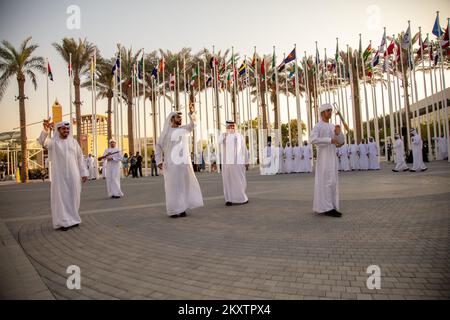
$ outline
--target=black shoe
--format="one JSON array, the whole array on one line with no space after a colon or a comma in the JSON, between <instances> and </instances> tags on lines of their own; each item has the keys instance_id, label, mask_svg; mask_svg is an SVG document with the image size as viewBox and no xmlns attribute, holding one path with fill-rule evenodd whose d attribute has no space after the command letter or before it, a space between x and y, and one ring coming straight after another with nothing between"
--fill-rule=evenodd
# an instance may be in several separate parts
<instances>
[{"instance_id":1,"label":"black shoe","mask_svg":"<svg viewBox=\"0 0 450 320\"><path fill-rule=\"evenodd\" d=\"M416 172L416 170L409 169L411 170L408 171L412 172Z\"/></svg>"},{"instance_id":2,"label":"black shoe","mask_svg":"<svg viewBox=\"0 0 450 320\"><path fill-rule=\"evenodd\" d=\"M175 215L170 215L170 218L177 218L180 216L177 214L173 214Z\"/></svg>"},{"instance_id":3,"label":"black shoe","mask_svg":"<svg viewBox=\"0 0 450 320\"><path fill-rule=\"evenodd\" d=\"M406 169L404 169L403 172L410 171L410 169L408 168Z\"/></svg>"},{"instance_id":4,"label":"black shoe","mask_svg":"<svg viewBox=\"0 0 450 320\"><path fill-rule=\"evenodd\" d=\"M228 206L232 206L233 205L232 202L226 202L226 204L224 205Z\"/></svg>"},{"instance_id":5,"label":"black shoe","mask_svg":"<svg viewBox=\"0 0 450 320\"><path fill-rule=\"evenodd\" d=\"M338 212L340 211L334 210L333 211L331 214L331 216L336 217L342 217L342 213Z\"/></svg>"},{"instance_id":6,"label":"black shoe","mask_svg":"<svg viewBox=\"0 0 450 320\"><path fill-rule=\"evenodd\" d=\"M400 172L398 170L394 170L394 169L391 171L396 172Z\"/></svg>"},{"instance_id":7,"label":"black shoe","mask_svg":"<svg viewBox=\"0 0 450 320\"><path fill-rule=\"evenodd\" d=\"M426 169L422 169L421 172L423 172L427 170L429 168L424 168Z\"/></svg>"},{"instance_id":8,"label":"black shoe","mask_svg":"<svg viewBox=\"0 0 450 320\"><path fill-rule=\"evenodd\" d=\"M321 213L324 215L331 216L333 213L334 209L332 210L331 210Z\"/></svg>"},{"instance_id":9,"label":"black shoe","mask_svg":"<svg viewBox=\"0 0 450 320\"><path fill-rule=\"evenodd\" d=\"M67 231L71 228L69 227L60 227L59 230L63 231Z\"/></svg>"},{"instance_id":10,"label":"black shoe","mask_svg":"<svg viewBox=\"0 0 450 320\"><path fill-rule=\"evenodd\" d=\"M187 216L186 212L183 212L179 214L179 217L186 217Z\"/></svg>"},{"instance_id":11,"label":"black shoe","mask_svg":"<svg viewBox=\"0 0 450 320\"><path fill-rule=\"evenodd\" d=\"M76 225L71 226L71 228L75 227L79 227L79 224L74 224Z\"/></svg>"}]
</instances>

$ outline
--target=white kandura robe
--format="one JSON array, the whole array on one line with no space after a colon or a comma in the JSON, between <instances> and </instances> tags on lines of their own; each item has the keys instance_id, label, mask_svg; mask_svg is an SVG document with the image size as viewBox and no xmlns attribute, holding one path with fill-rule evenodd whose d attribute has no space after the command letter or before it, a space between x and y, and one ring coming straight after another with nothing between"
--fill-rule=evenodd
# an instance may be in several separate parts
<instances>
[{"instance_id":1,"label":"white kandura robe","mask_svg":"<svg viewBox=\"0 0 450 320\"><path fill-rule=\"evenodd\" d=\"M163 171L166 202L166 211L169 216L182 213L188 209L192 209L203 206L203 199L200 187L197 179L193 170L189 149L189 143L188 134L194 130L195 124L190 114L190 123L186 125L175 128L170 127L168 130L168 139L162 144L160 140L156 145L156 151L155 155L157 164L163 164ZM215 160L215 155L212 154L211 161Z\"/></svg>"},{"instance_id":2,"label":"white kandura robe","mask_svg":"<svg viewBox=\"0 0 450 320\"><path fill-rule=\"evenodd\" d=\"M95 162L93 157L87 157L86 160L86 165L89 172L89 179L96 179L97 177L96 173Z\"/></svg>"},{"instance_id":3,"label":"white kandura robe","mask_svg":"<svg viewBox=\"0 0 450 320\"><path fill-rule=\"evenodd\" d=\"M293 151L292 147L288 146L286 146L284 150L285 158L285 165L284 172L287 173L292 173L294 170L294 166Z\"/></svg>"},{"instance_id":4,"label":"white kandura robe","mask_svg":"<svg viewBox=\"0 0 450 320\"><path fill-rule=\"evenodd\" d=\"M422 148L423 144L420 135L417 134L411 137L412 142L413 163L413 165L412 170L416 171L420 171L425 169L427 168L424 163L423 160Z\"/></svg>"},{"instance_id":5,"label":"white kandura robe","mask_svg":"<svg viewBox=\"0 0 450 320\"><path fill-rule=\"evenodd\" d=\"M351 170L359 170L360 166L359 165L359 154L358 156L359 149L358 145L354 144L351 144L349 148L349 154L350 166Z\"/></svg>"},{"instance_id":6,"label":"white kandura robe","mask_svg":"<svg viewBox=\"0 0 450 320\"><path fill-rule=\"evenodd\" d=\"M278 146L278 160L279 158L278 172L276 173L281 174L285 173L285 168L284 151L282 147L280 146Z\"/></svg>"},{"instance_id":7,"label":"white kandura robe","mask_svg":"<svg viewBox=\"0 0 450 320\"><path fill-rule=\"evenodd\" d=\"M293 172L298 173L302 171L302 158L301 160L302 154L302 149L300 146L296 146L293 148L294 164Z\"/></svg>"},{"instance_id":8,"label":"white kandura robe","mask_svg":"<svg viewBox=\"0 0 450 320\"><path fill-rule=\"evenodd\" d=\"M80 204L81 184L81 177L88 177L88 173L80 146L71 134L65 139L59 138L57 130L54 137L48 139L48 134L43 130L38 140L41 145L49 151L51 166L51 204L52 222L55 229L62 227L69 227L81 223L81 219L78 212Z\"/></svg>"},{"instance_id":9,"label":"white kandura robe","mask_svg":"<svg viewBox=\"0 0 450 320\"><path fill-rule=\"evenodd\" d=\"M263 150L262 157L262 159L260 167L260 171L261 175L273 175L277 173L278 167L278 161L277 150L272 146L265 146Z\"/></svg>"},{"instance_id":10,"label":"white kandura robe","mask_svg":"<svg viewBox=\"0 0 450 320\"><path fill-rule=\"evenodd\" d=\"M360 170L368 170L369 168L369 164L368 151L367 144L359 144L359 162Z\"/></svg>"},{"instance_id":11,"label":"white kandura robe","mask_svg":"<svg viewBox=\"0 0 450 320\"><path fill-rule=\"evenodd\" d=\"M302 164L302 172L311 173L312 171L312 163L313 153L312 146L309 144L310 145L302 146L302 157L303 155Z\"/></svg>"},{"instance_id":12,"label":"white kandura robe","mask_svg":"<svg viewBox=\"0 0 450 320\"><path fill-rule=\"evenodd\" d=\"M346 144L339 148L340 156L340 160L341 170L344 171L350 171L350 167L349 154L349 146Z\"/></svg>"},{"instance_id":13,"label":"white kandura robe","mask_svg":"<svg viewBox=\"0 0 450 320\"><path fill-rule=\"evenodd\" d=\"M106 177L107 192L109 197L115 196L122 197L123 195L121 190L120 181L121 175L120 168L121 162L123 158L122 152L117 148L108 148L104 151L103 156L109 153L118 152L110 156L112 159L105 158L104 160L105 179Z\"/></svg>"},{"instance_id":14,"label":"white kandura robe","mask_svg":"<svg viewBox=\"0 0 450 320\"><path fill-rule=\"evenodd\" d=\"M447 139L444 137L439 137L435 138L435 143L437 143L437 160L443 160L448 157L447 143Z\"/></svg>"},{"instance_id":15,"label":"white kandura robe","mask_svg":"<svg viewBox=\"0 0 450 320\"><path fill-rule=\"evenodd\" d=\"M310 136L310 143L317 145L317 155L313 208L314 212L321 213L335 209L339 211L339 199L338 176L338 163L336 155L336 146L331 143L331 139L336 137L334 133L335 126L331 123L327 123L321 120L315 126ZM341 142L345 139L342 133L341 133L338 138Z\"/></svg>"},{"instance_id":16,"label":"white kandura robe","mask_svg":"<svg viewBox=\"0 0 450 320\"><path fill-rule=\"evenodd\" d=\"M241 204L247 202L248 198L246 194L246 189L247 185L246 178L246 166L249 162L249 156L243 136L239 132L232 133L226 132L228 133L222 133L218 141L221 152L222 174L223 185L225 202L230 202L234 204Z\"/></svg>"},{"instance_id":17,"label":"white kandura robe","mask_svg":"<svg viewBox=\"0 0 450 320\"><path fill-rule=\"evenodd\" d=\"M379 161L378 150L376 142L369 142L367 146L368 146L369 160L369 169L374 170L379 170L380 168Z\"/></svg>"},{"instance_id":18,"label":"white kandura robe","mask_svg":"<svg viewBox=\"0 0 450 320\"><path fill-rule=\"evenodd\" d=\"M404 142L400 139L396 139L394 143L394 148L395 162L396 164L394 170L399 171L403 171L407 169L408 169L408 167L405 161Z\"/></svg>"}]
</instances>

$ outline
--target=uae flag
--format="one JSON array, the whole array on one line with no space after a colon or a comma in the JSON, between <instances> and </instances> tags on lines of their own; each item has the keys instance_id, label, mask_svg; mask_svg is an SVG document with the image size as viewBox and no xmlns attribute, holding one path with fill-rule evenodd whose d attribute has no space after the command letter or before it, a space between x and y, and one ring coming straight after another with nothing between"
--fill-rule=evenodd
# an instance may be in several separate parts
<instances>
[{"instance_id":1,"label":"uae flag","mask_svg":"<svg viewBox=\"0 0 450 320\"><path fill-rule=\"evenodd\" d=\"M53 76L49 62L47 68L48 72L48 76L51 81L53 81Z\"/></svg>"}]
</instances>

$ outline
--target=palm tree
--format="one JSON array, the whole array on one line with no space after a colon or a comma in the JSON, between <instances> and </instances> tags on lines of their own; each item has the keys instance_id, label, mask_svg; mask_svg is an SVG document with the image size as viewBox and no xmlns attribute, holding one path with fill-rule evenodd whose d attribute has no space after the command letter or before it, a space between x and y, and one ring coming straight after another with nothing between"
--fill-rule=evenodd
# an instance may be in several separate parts
<instances>
[{"instance_id":1,"label":"palm tree","mask_svg":"<svg viewBox=\"0 0 450 320\"><path fill-rule=\"evenodd\" d=\"M178 79L176 78L177 83L175 83L175 97L174 106L176 110L180 110L181 105L180 100L180 96L179 87L182 88L183 84L188 83L190 80L186 73L186 79L184 79L183 66L185 60L186 62L186 71L188 72L194 68L194 63L197 64L194 61L194 58L191 52L193 49L185 47L178 52L172 52L168 50L164 51L165 50L161 49L159 51L161 59L164 59L165 63L164 76L168 82L170 74L176 74L176 69L178 64L179 71L179 75ZM168 88L165 89L168 90Z\"/></svg>"},{"instance_id":2,"label":"palm tree","mask_svg":"<svg viewBox=\"0 0 450 320\"><path fill-rule=\"evenodd\" d=\"M89 42L85 39L83 40L79 39L77 43L73 38L64 38L61 44L53 43L53 46L66 62L69 64L71 60L73 73L73 77L75 92L75 100L74 102L75 106L77 129L77 140L80 144L81 136L81 104L80 95L81 77L87 74L90 68L90 61L95 49L96 49L95 45Z\"/></svg>"},{"instance_id":3,"label":"palm tree","mask_svg":"<svg viewBox=\"0 0 450 320\"><path fill-rule=\"evenodd\" d=\"M25 86L26 76L30 79L35 89L37 89L36 72L46 73L46 68L44 58L37 56L32 56L33 52L38 48L38 45L29 43L32 38L29 37L23 41L17 51L10 42L3 40L0 49L0 100L2 99L8 86L10 79L15 75L18 83L19 94L17 98L19 101L20 127L21 135L21 161L22 165L21 182L23 183L28 180L28 158L27 147L26 120L25 99L28 99L25 95Z\"/></svg>"},{"instance_id":4,"label":"palm tree","mask_svg":"<svg viewBox=\"0 0 450 320\"><path fill-rule=\"evenodd\" d=\"M262 108L263 116L263 130L268 128L267 113L267 109L266 92L269 100L273 103L274 107L274 127L276 130L279 129L279 103L277 94L276 89L276 84L274 72L278 67L273 68L272 63L272 55L264 55L262 60L261 57L257 56L257 61L256 66L260 81L259 86L260 99ZM286 90L286 80L287 74L284 72L278 72L278 93L284 94ZM264 61L264 66L266 73L266 80L264 80L264 76L261 71L262 61ZM295 93L294 88L288 84L288 92ZM256 97L257 92L256 88L252 90L251 94ZM251 62L249 59L248 66ZM267 92L266 89L266 81L267 83Z\"/></svg>"},{"instance_id":5,"label":"palm tree","mask_svg":"<svg viewBox=\"0 0 450 320\"><path fill-rule=\"evenodd\" d=\"M112 111L112 102L114 86L113 83L113 76L111 72L117 58L111 58L110 60L104 59L97 55L96 81L97 89L97 99L108 99L107 112L107 136L108 142L112 137L112 123L111 119ZM89 79L81 84L81 87L91 89L91 80Z\"/></svg>"},{"instance_id":6,"label":"palm tree","mask_svg":"<svg viewBox=\"0 0 450 320\"><path fill-rule=\"evenodd\" d=\"M129 151L130 154L134 154L134 138L133 131L134 133L133 110L133 104L132 87L134 72L134 67L137 66L139 57L141 53L142 49L138 50L134 55L131 47L128 51L125 47L120 47L120 51L121 59L120 63L121 69L121 75L122 97L127 104L128 109L127 110L128 137Z\"/></svg>"}]
</instances>

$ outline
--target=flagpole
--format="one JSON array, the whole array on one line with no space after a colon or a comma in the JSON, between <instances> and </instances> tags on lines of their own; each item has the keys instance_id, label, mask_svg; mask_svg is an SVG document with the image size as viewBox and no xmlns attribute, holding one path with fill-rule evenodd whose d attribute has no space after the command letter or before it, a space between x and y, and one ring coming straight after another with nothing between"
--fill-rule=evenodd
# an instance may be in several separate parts
<instances>
[{"instance_id":1,"label":"flagpole","mask_svg":"<svg viewBox=\"0 0 450 320\"><path fill-rule=\"evenodd\" d=\"M365 67L365 63L362 52L358 52L361 60L361 67L363 78L363 82L365 102L366 120L366 125L367 143L369 142L370 132L370 120L369 115L368 98L366 84L367 79L366 76ZM362 41L361 34L359 34L360 39L360 43L362 43Z\"/></svg>"},{"instance_id":2,"label":"flagpole","mask_svg":"<svg viewBox=\"0 0 450 320\"><path fill-rule=\"evenodd\" d=\"M296 107L297 111L297 142L300 147L301 147L303 138L302 126L302 122L301 107L299 93L299 87L300 83L298 75L297 55L296 50L296 44L294 44L294 51L295 55L294 68L295 78L294 76L295 86Z\"/></svg>"},{"instance_id":3,"label":"flagpole","mask_svg":"<svg viewBox=\"0 0 450 320\"><path fill-rule=\"evenodd\" d=\"M419 44L421 52L421 60L423 80L424 96L426 117L427 127L427 136L428 140L429 150L428 157L431 162L433 157L431 137L430 123L430 119L428 107L428 101L427 86L425 77L424 56L424 52L421 27L419 25ZM434 133L436 133L436 128L434 125Z\"/></svg>"},{"instance_id":4,"label":"flagpole","mask_svg":"<svg viewBox=\"0 0 450 320\"><path fill-rule=\"evenodd\" d=\"M205 48L204 55L203 65L204 69L204 87L205 107L206 124L207 142L206 149L208 164L208 171L211 173L210 149L210 136L209 121L208 102L208 97L207 90L208 88L207 83L207 79L206 74L207 76L206 69L207 71L206 65L206 61L207 57L206 53L206 49Z\"/></svg>"},{"instance_id":5,"label":"flagpole","mask_svg":"<svg viewBox=\"0 0 450 320\"><path fill-rule=\"evenodd\" d=\"M405 117L407 129L407 134L408 150L411 150L411 146L410 127L410 116L409 111L410 113L409 102L409 97L406 93L407 89L407 87L405 84L406 79L403 79L403 84L404 90L403 88L404 96L405 109L406 119ZM401 43L399 43L399 46L401 63L400 63L402 75L405 74L406 77L406 72L404 72L403 60L403 56ZM402 114L400 114L400 118L402 122ZM399 91L399 95L400 97L400 93Z\"/></svg>"},{"instance_id":6,"label":"flagpole","mask_svg":"<svg viewBox=\"0 0 450 320\"><path fill-rule=\"evenodd\" d=\"M356 144L358 143L357 136L356 137L357 132L356 128L357 128L356 118L355 111L356 107L355 106L354 95L355 97L354 91L355 91L354 87L353 78L353 74L352 65L350 57L349 45L348 44L346 45L347 49L347 60L350 85L351 92L352 94L351 98L352 102L352 108L353 128L353 141L354 139Z\"/></svg>"},{"instance_id":7,"label":"flagpole","mask_svg":"<svg viewBox=\"0 0 450 320\"><path fill-rule=\"evenodd\" d=\"M245 63L245 71L246 83L247 105L247 112L249 124L249 137L250 151L250 155L251 159L250 164L254 165L254 142L253 121L253 117L251 100L250 89L250 72L248 67L247 69L247 62L246 55L244 59Z\"/></svg>"},{"instance_id":8,"label":"flagpole","mask_svg":"<svg viewBox=\"0 0 450 320\"><path fill-rule=\"evenodd\" d=\"M143 110L144 132L144 150L145 172L144 176L147 177L148 175L148 159L147 142L148 144L147 135L147 124L146 97L146 84L145 63L145 51L143 48L143 56L142 73L142 77L143 77L142 81L143 103Z\"/></svg>"},{"instance_id":9,"label":"flagpole","mask_svg":"<svg viewBox=\"0 0 450 320\"><path fill-rule=\"evenodd\" d=\"M122 67L121 50L121 46L122 45L118 44L119 52L119 99L120 119L120 141L121 147L124 151L125 147L124 145L123 118L123 106L122 99L123 101L122 88ZM129 138L128 141L128 147L127 151L129 152L130 148L129 143Z\"/></svg>"},{"instance_id":10,"label":"flagpole","mask_svg":"<svg viewBox=\"0 0 450 320\"><path fill-rule=\"evenodd\" d=\"M201 94L201 76L200 67L200 63L198 60L197 65L197 71L196 69L198 87L198 91L199 111L199 115L200 121L199 125L200 133L199 131L200 143L200 149L201 155L202 157L203 151L203 132L202 134L203 129L202 114ZM194 91L194 86L193 89ZM201 157L200 159L201 162Z\"/></svg>"},{"instance_id":11,"label":"flagpole","mask_svg":"<svg viewBox=\"0 0 450 320\"><path fill-rule=\"evenodd\" d=\"M282 143L281 128L281 110L280 106L279 89L278 72L276 64L275 46L273 46L274 53L273 55L273 59L274 59L273 63L274 69L273 67L273 72L275 72L276 98L277 117L276 122L277 120L276 128L277 126L277 135L279 135L280 143Z\"/></svg>"},{"instance_id":12,"label":"flagpole","mask_svg":"<svg viewBox=\"0 0 450 320\"><path fill-rule=\"evenodd\" d=\"M288 82L288 78L286 75L285 80L285 91L287 107L288 123L288 130L289 138L288 140L291 147L292 145L291 136L292 138L291 129L290 118L289 101ZM283 60L287 59L286 58L285 53L283 53ZM281 117L281 113L280 111L280 115ZM281 128L280 126L280 130L281 132ZM281 105L281 103L278 104ZM281 112L281 107L280 110ZM298 129L299 131L299 128Z\"/></svg>"},{"instance_id":13,"label":"flagpole","mask_svg":"<svg viewBox=\"0 0 450 320\"><path fill-rule=\"evenodd\" d=\"M322 106L322 101L320 89L320 58L318 54L318 46L317 41L315 41L316 49L316 62L315 60L316 66L315 79L316 99L316 122L319 122L319 117L318 110L320 106L321 104Z\"/></svg>"},{"instance_id":14,"label":"flagpole","mask_svg":"<svg viewBox=\"0 0 450 320\"><path fill-rule=\"evenodd\" d=\"M268 125L267 132L269 137L271 134L271 130L270 111L270 106L268 90L267 79L267 74L266 65L265 67L266 62L264 58L263 60L264 66L264 71L265 91L264 93L266 108L265 107L267 114L267 127Z\"/></svg>"},{"instance_id":15,"label":"flagpole","mask_svg":"<svg viewBox=\"0 0 450 320\"><path fill-rule=\"evenodd\" d=\"M213 44L213 79L215 86L215 96L216 112L217 130L215 135L214 136L215 148L216 154L217 172L219 173L221 172L220 167L221 159L220 150L218 146L218 141L217 136L220 132L221 129L220 124L220 110L219 101L218 84L216 63L215 52L215 48Z\"/></svg>"},{"instance_id":16,"label":"flagpole","mask_svg":"<svg viewBox=\"0 0 450 320\"><path fill-rule=\"evenodd\" d=\"M410 31L408 53L409 64L412 64L412 67L409 68L411 81L413 81L414 87L414 91L413 102L417 103L419 101L418 94L416 76L416 71L415 64L413 60L412 43L412 37L410 24L410 20L408 20L408 28ZM423 137L422 132L422 130L420 122L420 111L418 107L416 110L417 118L417 120L421 136ZM429 131L428 122L427 124L427 132ZM411 84L411 89L413 92L413 88ZM428 140L429 144L432 141ZM428 138L430 138L429 136L428 134ZM431 144L428 145L431 146Z\"/></svg>"},{"instance_id":17,"label":"flagpole","mask_svg":"<svg viewBox=\"0 0 450 320\"><path fill-rule=\"evenodd\" d=\"M165 87L166 89L165 74L165 61L164 56L162 56L161 65L161 66L159 71L162 72L163 91L163 99L164 115L164 119L167 115L166 100L166 92ZM170 89L170 85L169 83L169 87Z\"/></svg>"},{"instance_id":18,"label":"flagpole","mask_svg":"<svg viewBox=\"0 0 450 320\"><path fill-rule=\"evenodd\" d=\"M306 51L304 51L304 72L305 76L304 77L306 84L306 91L307 91L305 96L306 100L307 118L308 137L311 133L312 127L312 108L310 91L309 82L309 70L308 66L307 59Z\"/></svg>"},{"instance_id":19,"label":"flagpole","mask_svg":"<svg viewBox=\"0 0 450 320\"><path fill-rule=\"evenodd\" d=\"M258 130L257 134L258 140L257 148L258 154L258 160L260 167L260 171L261 169L261 161L262 157L263 147L266 144L263 133L261 114L262 115L261 109L260 90L260 81L258 75L258 65L259 63L256 52L256 46L254 46L254 59L255 63L254 68L254 73L256 92L256 97L257 109L256 107L257 113L257 122Z\"/></svg>"},{"instance_id":20,"label":"flagpole","mask_svg":"<svg viewBox=\"0 0 450 320\"><path fill-rule=\"evenodd\" d=\"M188 113L188 108L187 103L188 105L187 98L186 81L186 57L184 53L183 55L183 79L184 93L185 111L185 115L189 114ZM186 115L186 117L186 123L188 120ZM177 83L178 85L178 82Z\"/></svg>"},{"instance_id":21,"label":"flagpole","mask_svg":"<svg viewBox=\"0 0 450 320\"><path fill-rule=\"evenodd\" d=\"M69 53L69 101L70 99L69 103L70 121L72 123L73 116L72 97L72 73L73 75L72 68L72 55L73 54Z\"/></svg>"},{"instance_id":22,"label":"flagpole","mask_svg":"<svg viewBox=\"0 0 450 320\"><path fill-rule=\"evenodd\" d=\"M384 91L383 86L384 78L384 74L382 71L381 87L380 85L381 91L382 106L383 120L383 128L384 140L385 158L387 162L388 160L388 156L387 158L388 153L387 148L387 140L386 121L385 104ZM391 145L393 142L394 141L391 141ZM375 87L375 91L376 93L376 89Z\"/></svg>"},{"instance_id":23,"label":"flagpole","mask_svg":"<svg viewBox=\"0 0 450 320\"><path fill-rule=\"evenodd\" d=\"M442 46L440 39L438 39L440 59L440 78L441 88L442 106L444 113L444 117L445 117L443 125L444 132L444 136L447 140L447 146L448 162L450 162L450 137L448 125L448 118L449 120L448 112L447 99L445 98L444 91L446 88L445 78L444 65ZM439 23L439 11L437 11L437 20ZM448 18L447 20L448 24L447 28L449 27L449 23L450 21ZM449 30L446 31L449 32Z\"/></svg>"},{"instance_id":24,"label":"flagpole","mask_svg":"<svg viewBox=\"0 0 450 320\"><path fill-rule=\"evenodd\" d=\"M393 74L393 85L394 91L393 89L394 99L394 114L396 122L397 129L397 132L400 132L403 127L403 114L401 100L400 86L400 82L397 68L399 63L395 63L395 74ZM398 99L398 103L397 105L397 101ZM397 55L396 53L395 56Z\"/></svg>"}]
</instances>

